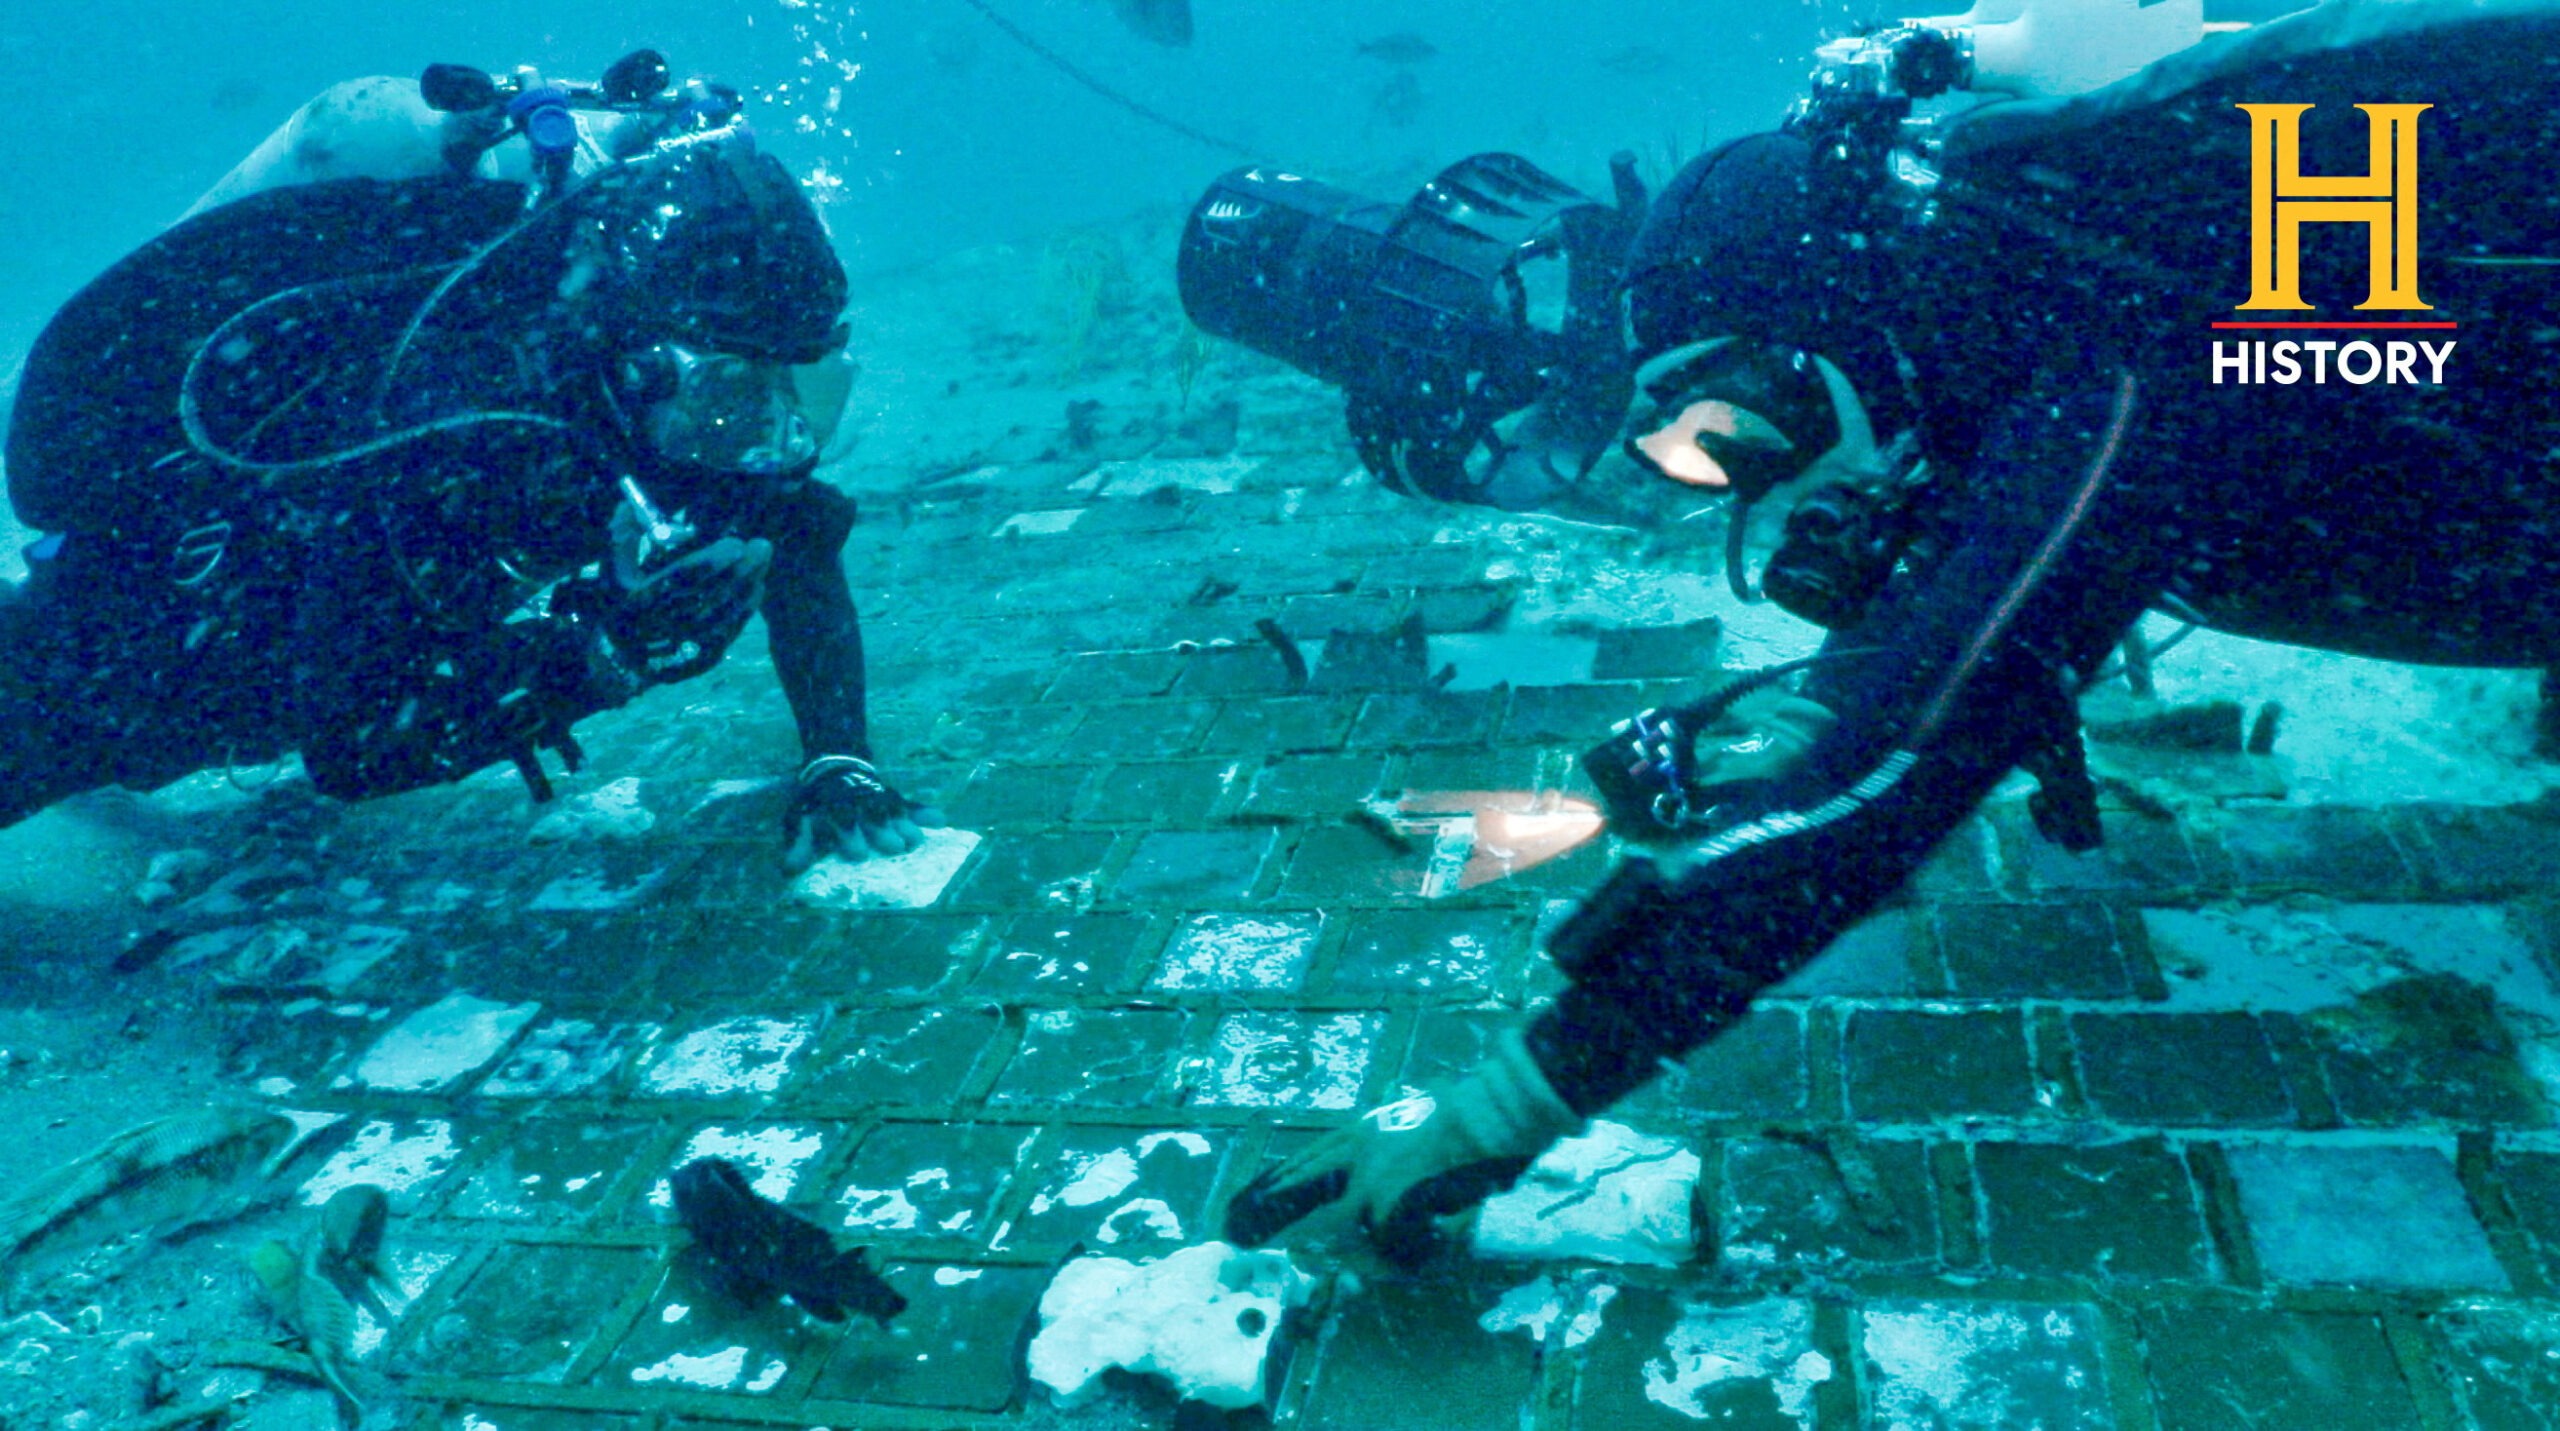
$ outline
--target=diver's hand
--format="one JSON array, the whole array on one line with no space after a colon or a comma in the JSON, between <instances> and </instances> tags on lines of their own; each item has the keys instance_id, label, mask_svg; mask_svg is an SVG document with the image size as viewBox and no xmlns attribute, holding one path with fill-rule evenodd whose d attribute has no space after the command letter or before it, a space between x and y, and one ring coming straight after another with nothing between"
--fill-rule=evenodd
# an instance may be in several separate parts
<instances>
[{"instance_id":1,"label":"diver's hand","mask_svg":"<svg viewBox=\"0 0 2560 1431\"><path fill-rule=\"evenodd\" d=\"M1411 1265L1431 1250L1437 1218L1462 1211L1513 1183L1549 1145L1578 1129L1583 1121L1553 1091L1516 1030L1504 1032L1484 1062L1462 1078L1427 1093L1370 1110L1350 1125L1328 1134L1287 1162L1255 1178L1227 1205L1223 1235L1238 1246L1257 1246L1321 1210L1325 1222L1354 1221L1392 1260Z\"/></svg>"},{"instance_id":2,"label":"diver's hand","mask_svg":"<svg viewBox=\"0 0 2560 1431\"><path fill-rule=\"evenodd\" d=\"M814 758L802 771L784 822L786 867L794 874L827 855L852 860L903 855L924 844L926 830L946 823L938 810L911 802L881 779L873 765L856 757L836 755Z\"/></svg>"},{"instance_id":3,"label":"diver's hand","mask_svg":"<svg viewBox=\"0 0 2560 1431\"><path fill-rule=\"evenodd\" d=\"M774 551L770 541L723 537L658 568L640 573L634 564L616 562L611 580L615 595L598 615L618 657L645 686L689 679L714 667L759 607Z\"/></svg>"}]
</instances>

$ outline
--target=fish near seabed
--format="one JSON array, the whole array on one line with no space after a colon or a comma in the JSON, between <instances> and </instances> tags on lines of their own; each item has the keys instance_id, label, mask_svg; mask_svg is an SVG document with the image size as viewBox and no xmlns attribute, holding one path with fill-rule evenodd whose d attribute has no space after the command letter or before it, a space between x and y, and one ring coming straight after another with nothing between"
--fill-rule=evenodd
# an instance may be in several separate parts
<instances>
[{"instance_id":1,"label":"fish near seabed","mask_svg":"<svg viewBox=\"0 0 2560 1431\"><path fill-rule=\"evenodd\" d=\"M1189 0L1112 0L1113 9L1123 23L1140 36L1160 44L1177 47L1189 45L1194 34Z\"/></svg>"},{"instance_id":2,"label":"fish near seabed","mask_svg":"<svg viewBox=\"0 0 2560 1431\"><path fill-rule=\"evenodd\" d=\"M270 1173L296 1137L293 1120L265 1110L212 1108L174 1115L126 1130L81 1159L35 1178L0 1211L0 1265L17 1266L53 1251L75 1246L94 1246L133 1230L178 1226L219 1214L222 1199Z\"/></svg>"},{"instance_id":3,"label":"fish near seabed","mask_svg":"<svg viewBox=\"0 0 2560 1431\"><path fill-rule=\"evenodd\" d=\"M304 1253L304 1271L323 1278L354 1303L372 1312L387 1327L391 1317L384 1293L393 1282L381 1259L389 1212L389 1196L380 1186L356 1183L339 1190L322 1207Z\"/></svg>"},{"instance_id":4,"label":"fish near seabed","mask_svg":"<svg viewBox=\"0 0 2560 1431\"><path fill-rule=\"evenodd\" d=\"M863 1248L840 1251L827 1231L813 1222L755 1193L743 1171L727 1160L706 1158L687 1163L672 1176L672 1194L679 1220L742 1300L782 1293L815 1318L840 1323L858 1311L884 1327L907 1305L906 1299L868 1266Z\"/></svg>"},{"instance_id":5,"label":"fish near seabed","mask_svg":"<svg viewBox=\"0 0 2560 1431\"><path fill-rule=\"evenodd\" d=\"M372 1311L379 1323L387 1328L391 1315L381 1292L390 1282L381 1265L381 1248L388 1215L388 1197L379 1186L360 1184L343 1188L318 1210L297 1251L279 1242L266 1242L248 1254L248 1264L280 1320L301 1340L318 1376L342 1401L344 1409L361 1417L366 1405L354 1366L359 1304Z\"/></svg>"}]
</instances>

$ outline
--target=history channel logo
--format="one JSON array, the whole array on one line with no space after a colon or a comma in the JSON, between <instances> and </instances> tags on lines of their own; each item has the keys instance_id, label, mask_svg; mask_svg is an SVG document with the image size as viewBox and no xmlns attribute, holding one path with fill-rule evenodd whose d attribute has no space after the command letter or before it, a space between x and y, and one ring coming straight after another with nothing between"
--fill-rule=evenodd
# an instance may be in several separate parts
<instances>
[{"instance_id":1,"label":"history channel logo","mask_svg":"<svg viewBox=\"0 0 2560 1431\"><path fill-rule=\"evenodd\" d=\"M2317 311L2300 293L2302 230L2313 223L2363 226L2369 257L2369 290L2358 312L2432 312L2418 291L2419 117L2431 103L2358 103L2368 126L2368 165L2363 174L2307 175L2301 171L2301 120L2312 104L2240 103L2252 127L2250 294L2235 312ZM2326 384L2332 375L2358 387L2372 382L2442 384L2456 340L2385 337L2214 340L2211 366L2214 384ZM2454 330L2454 321L2376 318L2354 321L2267 318L2214 322L2213 329L2404 333Z\"/></svg>"}]
</instances>

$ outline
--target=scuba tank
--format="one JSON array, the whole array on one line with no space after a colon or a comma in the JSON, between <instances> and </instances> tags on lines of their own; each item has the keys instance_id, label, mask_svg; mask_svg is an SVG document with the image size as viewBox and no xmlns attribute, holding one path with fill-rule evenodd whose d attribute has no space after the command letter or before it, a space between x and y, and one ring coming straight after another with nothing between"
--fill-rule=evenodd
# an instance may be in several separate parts
<instances>
[{"instance_id":1,"label":"scuba tank","mask_svg":"<svg viewBox=\"0 0 2560 1431\"><path fill-rule=\"evenodd\" d=\"M2202 0L1980 0L1964 15L1911 20L1903 27L1926 26L1954 38L1966 70L1954 87L1971 92L2027 98L2065 97L2098 89L2199 41L2205 32Z\"/></svg>"}]
</instances>

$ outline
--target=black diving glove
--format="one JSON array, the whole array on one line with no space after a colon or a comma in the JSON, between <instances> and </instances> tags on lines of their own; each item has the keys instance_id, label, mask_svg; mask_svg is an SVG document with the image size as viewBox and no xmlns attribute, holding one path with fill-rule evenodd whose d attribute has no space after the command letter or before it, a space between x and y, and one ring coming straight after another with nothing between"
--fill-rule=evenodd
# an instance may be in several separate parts
<instances>
[{"instance_id":1,"label":"black diving glove","mask_svg":"<svg viewBox=\"0 0 2560 1431\"><path fill-rule=\"evenodd\" d=\"M784 823L787 868L796 874L826 855L852 860L905 855L924 844L926 830L946 823L940 811L912 802L886 783L868 761L850 755L828 755L811 760L800 773Z\"/></svg>"}]
</instances>

